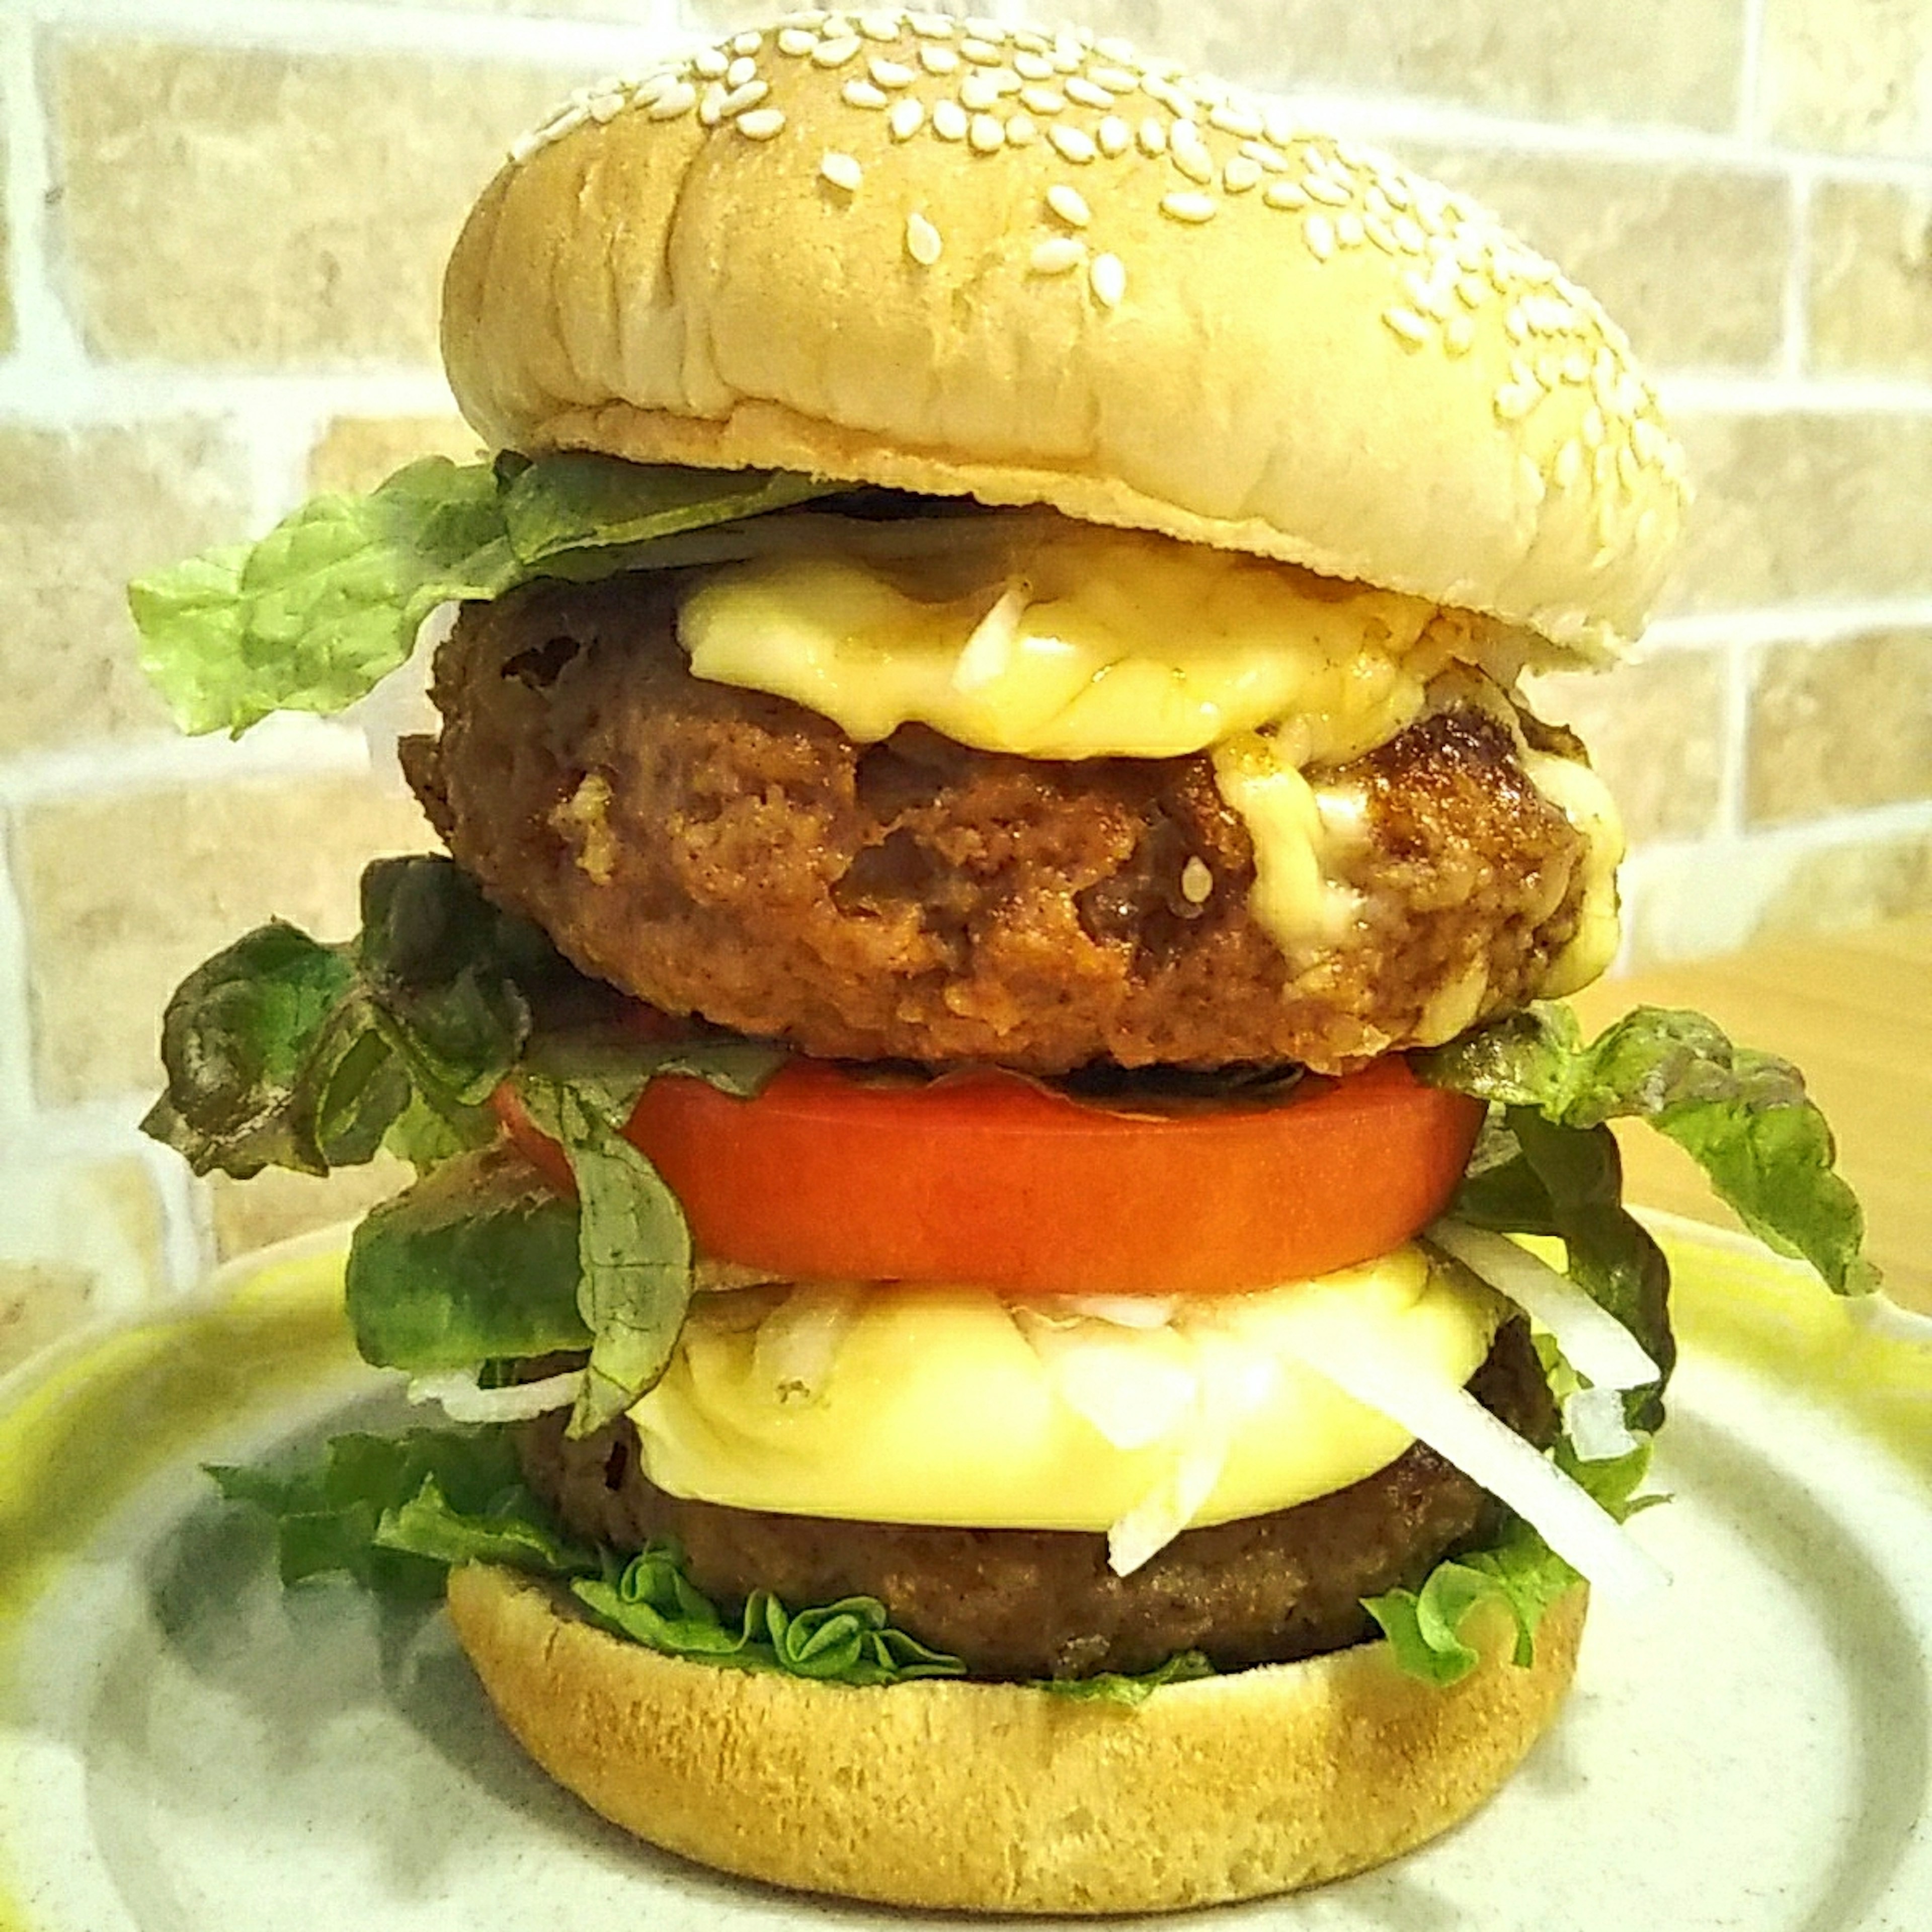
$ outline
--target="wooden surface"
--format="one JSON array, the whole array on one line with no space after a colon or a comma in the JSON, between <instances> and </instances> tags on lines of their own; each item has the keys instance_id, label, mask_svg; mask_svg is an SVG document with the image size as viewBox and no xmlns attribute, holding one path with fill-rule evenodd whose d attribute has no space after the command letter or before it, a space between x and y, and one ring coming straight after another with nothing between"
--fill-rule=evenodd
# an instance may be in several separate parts
<instances>
[{"instance_id":1,"label":"wooden surface","mask_svg":"<svg viewBox=\"0 0 1932 1932\"><path fill-rule=\"evenodd\" d=\"M1840 1168L1859 1193L1868 1217L1868 1252L1885 1273L1888 1290L1900 1301L1932 1311L1932 920L1916 920L1834 937L1761 946L1732 956L1660 970L1592 987L1574 1001L1591 1030L1637 1004L1693 1006L1710 1015L1737 1041L1783 1054L1800 1066L1839 1141ZM1736 1225L1712 1197L1688 1159L1649 1130L1622 1132L1630 1199L1711 1222Z\"/></svg>"}]
</instances>

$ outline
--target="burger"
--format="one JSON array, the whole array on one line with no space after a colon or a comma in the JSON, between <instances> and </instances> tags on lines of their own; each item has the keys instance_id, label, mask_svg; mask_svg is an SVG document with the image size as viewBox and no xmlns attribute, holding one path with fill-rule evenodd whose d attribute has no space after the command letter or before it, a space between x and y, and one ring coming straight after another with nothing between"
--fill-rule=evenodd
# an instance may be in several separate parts
<instances>
[{"instance_id":1,"label":"burger","mask_svg":"<svg viewBox=\"0 0 1932 1932\"><path fill-rule=\"evenodd\" d=\"M356 1232L346 1284L358 1343L454 1419L396 1439L345 1438L315 1468L220 1474L280 1518L284 1573L440 1588L490 1699L538 1762L605 1815L670 1850L777 1884L922 1906L1076 1913L1167 1908L1292 1888L1387 1859L1480 1805L1551 1721L1572 1673L1588 1592L1640 1591L1655 1568L1624 1532L1672 1358L1663 1258L1619 1201L1612 1118L1641 1117L1694 1152L1751 1225L1849 1293L1872 1285L1827 1132L1792 1070L1688 1014L1641 1010L1590 1043L1555 1000L1599 974L1616 950L1616 814L1579 742L1527 708L1525 672L1613 659L1640 631L1682 518L1682 464L1623 335L1590 298L1466 199L1263 101L1108 40L892 10L796 15L583 92L517 148L467 220L447 273L442 340L453 390L494 460L425 463L134 588L146 664L190 730L359 705L434 628L435 732L404 739L402 764L448 854L371 866L358 934L334 945L271 923L191 974L164 1023L168 1088L148 1124L202 1170L328 1169L399 1150L418 1178Z\"/></svg>"}]
</instances>

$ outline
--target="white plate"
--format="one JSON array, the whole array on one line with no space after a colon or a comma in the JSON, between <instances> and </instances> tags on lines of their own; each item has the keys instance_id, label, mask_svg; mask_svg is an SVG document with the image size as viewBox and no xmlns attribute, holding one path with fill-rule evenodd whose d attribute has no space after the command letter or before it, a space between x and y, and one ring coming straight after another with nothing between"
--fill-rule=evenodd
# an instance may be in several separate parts
<instances>
[{"instance_id":1,"label":"white plate","mask_svg":"<svg viewBox=\"0 0 1932 1932\"><path fill-rule=\"evenodd\" d=\"M821 1903L724 1879L636 1844L549 1785L500 1732L438 1614L403 1614L334 1586L284 1594L272 1578L265 1526L212 1500L201 1462L250 1459L290 1440L394 1412L385 1379L352 1361L336 1310L336 1263L315 1252L259 1264L192 1310L68 1345L0 1386L0 1932L217 1932L279 1925L314 1932L635 1926L657 1932L743 1932L802 1923L902 1926L916 1916ZM1393 1867L1317 1892L1195 1916L1225 1928L1477 1928L1491 1932L1918 1932L1931 1922L1932 1349L1861 1330L1828 1298L1768 1258L1680 1229L1673 1240L1685 1352L1658 1478L1676 1501L1642 1517L1637 1532L1679 1580L1648 1604L1594 1613L1576 1692L1516 1780L1468 1825Z\"/></svg>"}]
</instances>

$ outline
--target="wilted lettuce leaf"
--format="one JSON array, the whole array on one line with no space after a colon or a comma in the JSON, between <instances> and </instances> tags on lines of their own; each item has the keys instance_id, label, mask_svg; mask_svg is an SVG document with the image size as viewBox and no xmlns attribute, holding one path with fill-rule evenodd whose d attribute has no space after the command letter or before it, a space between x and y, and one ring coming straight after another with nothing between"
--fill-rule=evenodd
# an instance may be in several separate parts
<instances>
[{"instance_id":1,"label":"wilted lettuce leaf","mask_svg":"<svg viewBox=\"0 0 1932 1932\"><path fill-rule=\"evenodd\" d=\"M410 464L366 496L322 496L302 506L256 544L225 547L130 585L128 601L141 638L141 664L185 731L242 730L277 710L334 713L356 702L410 656L422 621L440 603L491 599L535 577L560 574L584 578L652 566L653 546L666 538L758 515L835 488L785 472L698 470L581 454L460 466L439 457Z\"/></svg>"},{"instance_id":2,"label":"wilted lettuce leaf","mask_svg":"<svg viewBox=\"0 0 1932 1932\"><path fill-rule=\"evenodd\" d=\"M1581 1580L1579 1572L1550 1549L1530 1526L1513 1517L1496 1546L1438 1563L1418 1591L1400 1589L1365 1600L1365 1606L1388 1636L1398 1667L1441 1688L1459 1682L1478 1665L1480 1654L1462 1636L1466 1620L1480 1604L1493 1604L1508 1614L1515 1626L1514 1662L1525 1668L1532 1663L1537 1629L1546 1610ZM1662 1497L1634 1495L1648 1468L1651 1446L1647 1441L1623 1458L1586 1463L1560 1448L1556 1460L1618 1522Z\"/></svg>"},{"instance_id":3,"label":"wilted lettuce leaf","mask_svg":"<svg viewBox=\"0 0 1932 1932\"><path fill-rule=\"evenodd\" d=\"M1421 1078L1519 1112L1528 1109L1555 1127L1587 1132L1616 1118L1640 1118L1686 1149L1701 1165L1716 1192L1768 1246L1806 1260L1839 1293L1866 1293L1877 1286L1876 1271L1860 1256L1863 1220L1856 1197L1834 1168L1834 1148L1828 1126L1789 1062L1732 1043L1708 1017L1691 1012L1640 1006L1586 1046L1573 1011L1561 1005L1539 1005L1412 1058Z\"/></svg>"},{"instance_id":4,"label":"wilted lettuce leaf","mask_svg":"<svg viewBox=\"0 0 1932 1932\"><path fill-rule=\"evenodd\" d=\"M370 1364L421 1373L469 1369L488 1359L529 1357L588 1347L592 1335L579 1313L578 1211L519 1160L491 1149L460 1155L370 1213L352 1235L345 1276L346 1306L359 1352Z\"/></svg>"},{"instance_id":5,"label":"wilted lettuce leaf","mask_svg":"<svg viewBox=\"0 0 1932 1932\"><path fill-rule=\"evenodd\" d=\"M1130 1708L1141 1706L1156 1690L1174 1684L1196 1681L1218 1674L1210 1661L1199 1651L1180 1651L1150 1670L1138 1673L1101 1672L1084 1677L1034 1680L1034 1688L1075 1701L1114 1703Z\"/></svg>"}]
</instances>

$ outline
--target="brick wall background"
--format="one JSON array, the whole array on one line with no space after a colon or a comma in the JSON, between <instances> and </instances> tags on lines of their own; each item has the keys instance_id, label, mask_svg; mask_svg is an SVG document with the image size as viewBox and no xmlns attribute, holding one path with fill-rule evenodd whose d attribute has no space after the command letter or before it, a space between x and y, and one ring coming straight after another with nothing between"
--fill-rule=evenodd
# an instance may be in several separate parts
<instances>
[{"instance_id":1,"label":"brick wall background","mask_svg":"<svg viewBox=\"0 0 1932 1932\"><path fill-rule=\"evenodd\" d=\"M316 720L276 719L238 744L176 739L134 670L122 580L200 544L256 531L314 488L363 486L423 448L473 454L434 362L436 278L458 220L508 142L572 84L639 60L640 40L751 22L767 8L703 0L0 0L0 1366L80 1313L190 1286L214 1258L344 1210L382 1178L203 1190L133 1130L154 1082L154 1016L182 970L273 911L332 935L346 929L362 860L426 842L416 808L367 777L359 738ZM1286 94L1485 196L1607 301L1662 380L1702 490L1687 557L1646 662L1611 680L1552 680L1543 708L1579 724L1623 797L1636 850L1626 875L1630 960L1676 958L1784 931L1932 908L1932 0L1061 0L1074 20Z\"/></svg>"}]
</instances>

